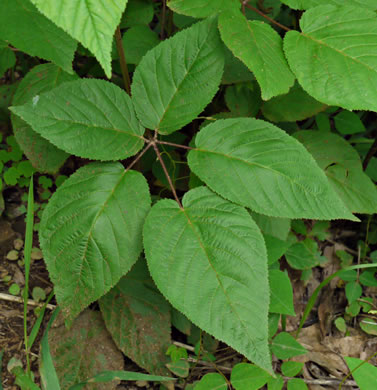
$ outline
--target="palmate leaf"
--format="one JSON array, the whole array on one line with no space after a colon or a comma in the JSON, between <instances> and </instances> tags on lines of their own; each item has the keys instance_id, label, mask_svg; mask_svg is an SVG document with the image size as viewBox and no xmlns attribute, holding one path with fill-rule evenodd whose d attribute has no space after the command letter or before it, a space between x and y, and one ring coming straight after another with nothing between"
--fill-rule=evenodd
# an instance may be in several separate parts
<instances>
[{"instance_id":1,"label":"palmate leaf","mask_svg":"<svg viewBox=\"0 0 377 390\"><path fill-rule=\"evenodd\" d=\"M76 81L65 83L51 91L43 94L34 96L32 100L22 106L10 107L11 111L22 118L38 133L62 150L82 157L100 160L117 160L132 156L138 152L144 144L143 137L144 129L137 120L130 97L116 85L103 80L91 79L83 79Z\"/></svg>"},{"instance_id":2,"label":"palmate leaf","mask_svg":"<svg viewBox=\"0 0 377 390\"><path fill-rule=\"evenodd\" d=\"M156 130L161 134L169 134L181 128L192 120L210 103L218 88L222 77L224 62L223 46L218 33L215 18L209 18L192 26L178 33L173 37L161 43L145 55L136 69L133 77L132 94L136 112L142 124L147 128Z\"/></svg>"},{"instance_id":3,"label":"palmate leaf","mask_svg":"<svg viewBox=\"0 0 377 390\"><path fill-rule=\"evenodd\" d=\"M257 364L271 372L271 362L267 343L268 333L267 319L269 302L267 256L262 235L253 220L245 209L229 202L218 196L205 187L200 187L186 193L183 199L183 209L180 209L177 203L171 200L160 200L151 210L145 222L143 235L146 256L150 272L158 288L173 305L204 331L225 342Z\"/></svg>"},{"instance_id":4,"label":"palmate leaf","mask_svg":"<svg viewBox=\"0 0 377 390\"><path fill-rule=\"evenodd\" d=\"M350 6L361 7L366 8L372 10L377 10L377 4L375 0L281 0L281 2L285 4L294 9L306 10L318 6L330 5L341 6Z\"/></svg>"},{"instance_id":5,"label":"palmate leaf","mask_svg":"<svg viewBox=\"0 0 377 390\"><path fill-rule=\"evenodd\" d=\"M168 4L169 8L175 12L189 16L197 18L205 18L211 15L216 14L223 11L236 10L240 8L240 4L239 0L168 0Z\"/></svg>"},{"instance_id":6,"label":"palmate leaf","mask_svg":"<svg viewBox=\"0 0 377 390\"><path fill-rule=\"evenodd\" d=\"M17 141L27 157L38 171L44 172L55 173L68 157L67 153L59 149L33 130L26 122L12 113L11 117L14 134ZM42 64L35 67L23 78L18 87L12 102L15 107L31 101L33 97L53 89L65 82L73 81L77 79L77 75L70 75L54 64Z\"/></svg>"},{"instance_id":7,"label":"palmate leaf","mask_svg":"<svg viewBox=\"0 0 377 390\"><path fill-rule=\"evenodd\" d=\"M111 51L113 38L115 30L120 21L123 12L127 4L127 0L62 0L58 1L54 0L31 0L41 13L42 13L92 52L98 60L103 68L108 78L111 78Z\"/></svg>"},{"instance_id":8,"label":"palmate leaf","mask_svg":"<svg viewBox=\"0 0 377 390\"><path fill-rule=\"evenodd\" d=\"M32 56L36 56L46 60L51 61L63 68L67 72L72 73L72 63L77 44L73 39L62 30L56 26L44 16L40 14L34 5L28 0L1 0L0 5L0 39L7 41L17 48Z\"/></svg>"},{"instance_id":9,"label":"palmate leaf","mask_svg":"<svg viewBox=\"0 0 377 390\"><path fill-rule=\"evenodd\" d=\"M315 159L317 163L324 171L330 183L344 203L352 212L373 214L377 212L377 193L376 186L364 172L362 166L358 153L344 138L329 132L324 133L315 131L301 131L294 134L294 137L300 141L307 149Z\"/></svg>"},{"instance_id":10,"label":"palmate leaf","mask_svg":"<svg viewBox=\"0 0 377 390\"><path fill-rule=\"evenodd\" d=\"M275 96L287 93L294 82L295 78L289 68L283 52L283 46L282 39L272 27L265 23L258 21L248 21L243 14L239 12L223 12L219 17L219 27L222 39L235 56L241 60L254 74L261 88L262 97L265 101Z\"/></svg>"},{"instance_id":11,"label":"palmate leaf","mask_svg":"<svg viewBox=\"0 0 377 390\"><path fill-rule=\"evenodd\" d=\"M141 233L145 217L150 207L150 198L148 186L143 176L136 171L126 171L120 163L92 163L81 168L61 185L52 197L43 213L40 230L40 241L46 263L55 291L57 300L63 311L66 318L70 321L92 302L107 293L132 266L136 261L142 249L142 240Z\"/></svg>"},{"instance_id":12,"label":"palmate leaf","mask_svg":"<svg viewBox=\"0 0 377 390\"><path fill-rule=\"evenodd\" d=\"M315 162L313 158L299 142L280 129L266 122L250 118L218 120L202 129L195 138L196 148L188 153L188 162L191 170L214 191L233 202L247 207L259 213L276 217L322 219L326 220L342 218L357 220L346 208L329 184L325 175Z\"/></svg>"},{"instance_id":13,"label":"palmate leaf","mask_svg":"<svg viewBox=\"0 0 377 390\"><path fill-rule=\"evenodd\" d=\"M140 259L134 266L118 283L112 290L100 299L99 304L106 326L119 349L141 367L153 374L168 374L169 372L165 366L169 361L166 352L171 344L171 337L170 305L157 290L150 276L144 259Z\"/></svg>"},{"instance_id":14,"label":"palmate leaf","mask_svg":"<svg viewBox=\"0 0 377 390\"><path fill-rule=\"evenodd\" d=\"M328 5L309 9L300 20L301 32L291 31L286 34L284 41L284 49L290 66L304 90L316 99L326 104L340 106L350 110L356 109L377 111L377 17L376 13L363 8L349 7L339 7Z\"/></svg>"}]
</instances>

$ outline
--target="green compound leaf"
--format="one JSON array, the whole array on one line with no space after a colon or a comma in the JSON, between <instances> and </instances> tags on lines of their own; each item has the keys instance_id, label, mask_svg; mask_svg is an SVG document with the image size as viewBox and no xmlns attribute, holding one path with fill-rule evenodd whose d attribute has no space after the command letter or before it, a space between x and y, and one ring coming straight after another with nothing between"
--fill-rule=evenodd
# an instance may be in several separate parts
<instances>
[{"instance_id":1,"label":"green compound leaf","mask_svg":"<svg viewBox=\"0 0 377 390\"><path fill-rule=\"evenodd\" d=\"M307 351L301 344L297 342L293 336L286 332L281 332L274 338L271 347L272 352L274 353L277 358L282 359L288 359L295 356L301 355L306 353Z\"/></svg>"},{"instance_id":2,"label":"green compound leaf","mask_svg":"<svg viewBox=\"0 0 377 390\"><path fill-rule=\"evenodd\" d=\"M104 80L90 79L84 79L76 81L65 83L51 91L43 94L34 96L32 100L23 106L11 107L11 111L20 117L42 136L61 149L81 157L99 160L115 160L127 158L137 153L142 147L144 143L142 136L145 130L137 120L130 97L117 86Z\"/></svg>"},{"instance_id":3,"label":"green compound leaf","mask_svg":"<svg viewBox=\"0 0 377 390\"><path fill-rule=\"evenodd\" d=\"M195 385L194 390L227 390L228 386L224 376L217 373L209 373L205 375L204 375L200 381Z\"/></svg>"},{"instance_id":4,"label":"green compound leaf","mask_svg":"<svg viewBox=\"0 0 377 390\"><path fill-rule=\"evenodd\" d=\"M284 41L284 49L290 66L304 90L316 99L326 104L338 106L351 110L357 109L377 111L377 17L376 13L363 8L349 7L337 7L328 5L311 9L304 14L300 21L302 33L291 31L286 34Z\"/></svg>"},{"instance_id":5,"label":"green compound leaf","mask_svg":"<svg viewBox=\"0 0 377 390\"><path fill-rule=\"evenodd\" d=\"M324 173L317 165L312 157L300 143L280 129L266 122L250 118L218 120L202 129L196 136L196 149L189 151L188 162L191 170L214 191L233 202L248 207L254 211L270 216L291 218L330 219L344 218L355 220L354 216L348 211L329 184Z\"/></svg>"},{"instance_id":6,"label":"green compound leaf","mask_svg":"<svg viewBox=\"0 0 377 390\"><path fill-rule=\"evenodd\" d=\"M168 374L165 364L169 362L166 352L171 344L170 334L171 330L170 317L170 306L160 293L156 290L144 260L139 260L128 274L123 277L113 289L99 300L101 310L106 326L119 349L141 367L153 374Z\"/></svg>"},{"instance_id":7,"label":"green compound leaf","mask_svg":"<svg viewBox=\"0 0 377 390\"><path fill-rule=\"evenodd\" d=\"M326 105L319 102L306 93L298 83L294 85L287 94L275 97L266 102L262 106L262 114L269 120L275 122L293 122L303 120L312 116L326 109Z\"/></svg>"},{"instance_id":8,"label":"green compound leaf","mask_svg":"<svg viewBox=\"0 0 377 390\"><path fill-rule=\"evenodd\" d=\"M231 383L235 390L257 390L263 387L272 377L265 371L257 366L246 363L239 363L233 367L231 374Z\"/></svg>"},{"instance_id":9,"label":"green compound leaf","mask_svg":"<svg viewBox=\"0 0 377 390\"><path fill-rule=\"evenodd\" d=\"M67 153L59 149L37 133L25 122L18 116L12 114L11 117L14 134L17 141L25 154L32 164L38 171L43 172L53 173L57 172L68 156ZM65 82L77 80L77 76L68 74L56 65L50 63L36 66L23 78L18 87L13 100L13 105L17 106L25 104L30 101L35 96L51 90Z\"/></svg>"},{"instance_id":10,"label":"green compound leaf","mask_svg":"<svg viewBox=\"0 0 377 390\"><path fill-rule=\"evenodd\" d=\"M241 12L223 12L219 18L219 27L222 39L236 57L240 59L254 74L261 88L262 96L263 100L268 100L275 96L287 93L293 84L295 78L289 68L283 52L283 46L282 39L272 27L265 23L258 21L248 21Z\"/></svg>"},{"instance_id":11,"label":"green compound leaf","mask_svg":"<svg viewBox=\"0 0 377 390\"><path fill-rule=\"evenodd\" d=\"M147 128L155 130L162 134L169 134L181 128L195 118L206 106L211 101L219 86L223 72L224 58L223 47L217 29L215 18L209 18L190 27L161 43L145 55L138 66L134 74L132 88L132 95L137 114L142 124Z\"/></svg>"},{"instance_id":12,"label":"green compound leaf","mask_svg":"<svg viewBox=\"0 0 377 390\"><path fill-rule=\"evenodd\" d=\"M77 44L73 39L62 30L56 26L44 16L40 14L33 4L28 0L2 0L0 3L0 39L7 41L17 48L32 56L36 56L46 60L54 62L68 72L73 74L72 67L72 63Z\"/></svg>"},{"instance_id":13,"label":"green compound leaf","mask_svg":"<svg viewBox=\"0 0 377 390\"><path fill-rule=\"evenodd\" d=\"M366 8L372 10L377 10L377 4L375 0L281 0L281 2L285 4L294 9L299 9L304 10L312 8L318 6L332 5L337 6L350 6L361 7Z\"/></svg>"},{"instance_id":14,"label":"green compound leaf","mask_svg":"<svg viewBox=\"0 0 377 390\"><path fill-rule=\"evenodd\" d=\"M211 15L216 14L223 11L236 10L240 8L240 2L237 0L168 0L168 5L170 9L177 13L198 18L205 18Z\"/></svg>"},{"instance_id":15,"label":"green compound leaf","mask_svg":"<svg viewBox=\"0 0 377 390\"><path fill-rule=\"evenodd\" d=\"M374 214L377 210L377 191L375 185L371 180L363 171L359 155L355 149L345 140L341 137L333 133L327 132L308 131L296 132L293 136L299 140L307 149L315 159L317 163L324 171L330 183L344 203L352 212Z\"/></svg>"},{"instance_id":16,"label":"green compound leaf","mask_svg":"<svg viewBox=\"0 0 377 390\"><path fill-rule=\"evenodd\" d=\"M30 0L35 4L39 11L60 27L93 53L103 68L108 78L111 78L111 52L113 37L127 3L127 0L61 0L58 2L55 0Z\"/></svg>"},{"instance_id":17,"label":"green compound leaf","mask_svg":"<svg viewBox=\"0 0 377 390\"><path fill-rule=\"evenodd\" d=\"M45 260L55 291L57 300L63 311L66 318L70 321L92 302L107 293L130 269L137 259L142 249L142 227L151 202L147 182L140 173L133 171L126 171L120 163L92 163L81 168L61 185L50 200L42 216L40 231L40 241Z\"/></svg>"},{"instance_id":18,"label":"green compound leaf","mask_svg":"<svg viewBox=\"0 0 377 390\"><path fill-rule=\"evenodd\" d=\"M145 252L150 272L158 287L172 305L184 314L194 323L205 331L228 344L252 361L272 373L270 355L267 344L268 334L268 315L269 295L267 265L267 256L262 235L253 220L244 208L231 203L216 195L203 186L187 192L183 199L183 210L173 200L162 200L154 205L146 220L143 231Z\"/></svg>"},{"instance_id":19,"label":"green compound leaf","mask_svg":"<svg viewBox=\"0 0 377 390\"><path fill-rule=\"evenodd\" d=\"M122 370L124 365L122 354L117 348L107 330L99 312L94 311L87 309L76 319L70 329L65 328L64 322L56 323L49 329L48 336L48 342L51 355L62 390L70 389L74 385L89 378L102 371L113 370ZM118 381L111 382L106 384L106 389L115 390L119 382L119 378ZM45 389L55 389L55 387L45 387ZM91 387L94 389L99 389L102 387Z\"/></svg>"},{"instance_id":20,"label":"green compound leaf","mask_svg":"<svg viewBox=\"0 0 377 390\"><path fill-rule=\"evenodd\" d=\"M273 269L269 271L270 293L270 303L269 312L289 315L294 316L295 314L293 303L293 292L291 283L289 277L286 273L281 271L277 269Z\"/></svg>"}]
</instances>

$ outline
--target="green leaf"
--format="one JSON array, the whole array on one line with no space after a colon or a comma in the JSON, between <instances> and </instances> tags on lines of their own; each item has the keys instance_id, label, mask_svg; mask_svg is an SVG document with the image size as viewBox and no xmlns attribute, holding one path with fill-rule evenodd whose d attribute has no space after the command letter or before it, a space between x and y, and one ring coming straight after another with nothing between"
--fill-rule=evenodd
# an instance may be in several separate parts
<instances>
[{"instance_id":1,"label":"green leaf","mask_svg":"<svg viewBox=\"0 0 377 390\"><path fill-rule=\"evenodd\" d=\"M217 373L209 373L205 375L204 375L200 381L195 385L194 390L225 390L228 388L227 383L223 375L221 375Z\"/></svg>"},{"instance_id":2,"label":"green leaf","mask_svg":"<svg viewBox=\"0 0 377 390\"><path fill-rule=\"evenodd\" d=\"M356 113L347 110L343 110L334 117L335 124L336 128L340 133L344 135L362 133L366 131L366 130L360 118Z\"/></svg>"},{"instance_id":3,"label":"green leaf","mask_svg":"<svg viewBox=\"0 0 377 390\"><path fill-rule=\"evenodd\" d=\"M361 7L366 8L372 10L377 10L377 6L375 0L280 0L285 4L294 9L299 9L304 10L315 7L320 6L330 5L339 6L350 6Z\"/></svg>"},{"instance_id":4,"label":"green leaf","mask_svg":"<svg viewBox=\"0 0 377 390\"><path fill-rule=\"evenodd\" d=\"M251 81L255 81L253 73L237 58L233 54L227 47L224 47L224 53L225 59L224 68L224 72L222 80L222 84L229 84L245 82Z\"/></svg>"},{"instance_id":5,"label":"green leaf","mask_svg":"<svg viewBox=\"0 0 377 390\"><path fill-rule=\"evenodd\" d=\"M267 215L278 217L322 219L326 220L339 218L356 219L345 207L329 184L323 172L317 165L312 157L301 144L278 128L264 121L248 118L218 120L202 129L195 138L196 148L188 153L188 162L192 171L213 190L231 201L250 208L254 211Z\"/></svg>"},{"instance_id":6,"label":"green leaf","mask_svg":"<svg viewBox=\"0 0 377 390\"><path fill-rule=\"evenodd\" d=\"M254 74L261 88L262 96L263 100L268 100L274 96L287 93L294 82L294 77L289 68L283 52L283 48L282 39L272 27L265 23L258 21L248 21L241 12L223 12L219 18L219 27L222 39L236 57L240 59Z\"/></svg>"},{"instance_id":7,"label":"green leaf","mask_svg":"<svg viewBox=\"0 0 377 390\"><path fill-rule=\"evenodd\" d=\"M49 92L34 96L32 100L22 106L11 107L11 111L22 118L36 131L42 136L61 149L81 157L102 160L113 160L124 159L137 153L142 147L144 143L143 138L144 129L137 120L130 97L117 86L104 80L90 79L83 79L63 84Z\"/></svg>"},{"instance_id":8,"label":"green leaf","mask_svg":"<svg viewBox=\"0 0 377 390\"><path fill-rule=\"evenodd\" d=\"M260 89L255 81L250 83L232 85L227 87L225 94L225 101L229 109L235 116L242 117L249 117L247 116L255 117L257 114L261 105Z\"/></svg>"},{"instance_id":9,"label":"green leaf","mask_svg":"<svg viewBox=\"0 0 377 390\"><path fill-rule=\"evenodd\" d=\"M363 171L359 156L355 149L345 140L341 137L333 133L329 133L323 134L322 132L306 130L295 133L293 136L299 140L313 156L317 163L324 171L331 185L349 209L353 212L374 214L377 210L377 191L375 185Z\"/></svg>"},{"instance_id":10,"label":"green leaf","mask_svg":"<svg viewBox=\"0 0 377 390\"><path fill-rule=\"evenodd\" d=\"M239 363L233 367L231 374L231 383L235 390L257 390L264 386L268 381L271 377L267 372L257 366L246 363Z\"/></svg>"},{"instance_id":11,"label":"green leaf","mask_svg":"<svg viewBox=\"0 0 377 390\"><path fill-rule=\"evenodd\" d=\"M171 330L170 319L170 306L155 288L144 260L139 260L134 266L131 271L127 273L110 292L100 299L100 308L107 328L119 349L141 367L153 374L168 374L165 364L169 361L165 353L171 343L170 334Z\"/></svg>"},{"instance_id":12,"label":"green leaf","mask_svg":"<svg viewBox=\"0 0 377 390\"><path fill-rule=\"evenodd\" d=\"M268 306L269 302L267 268L267 257L262 235L246 210L219 197L203 186L190 191L183 197L183 210L173 200L162 200L152 207L144 226L144 246L149 269L156 285L172 304L198 326L218 339L225 342L260 366L271 372L271 365L267 343L268 333Z\"/></svg>"},{"instance_id":13,"label":"green leaf","mask_svg":"<svg viewBox=\"0 0 377 390\"><path fill-rule=\"evenodd\" d=\"M144 55L150 50L160 43L158 35L147 26L142 25L138 25L130 28L124 34L122 38L123 45L125 52L125 56L128 64L138 64Z\"/></svg>"},{"instance_id":14,"label":"green leaf","mask_svg":"<svg viewBox=\"0 0 377 390\"><path fill-rule=\"evenodd\" d=\"M153 2L150 0L130 0L127 2L127 6L122 18L120 26L122 28L127 28L139 25L147 25L151 23L153 19L154 13Z\"/></svg>"},{"instance_id":15,"label":"green leaf","mask_svg":"<svg viewBox=\"0 0 377 390\"><path fill-rule=\"evenodd\" d=\"M269 311L273 313L277 313L295 316L295 313L293 303L293 292L291 283L289 277L286 273L276 269L274 269L269 271L270 297L270 302Z\"/></svg>"},{"instance_id":16,"label":"green leaf","mask_svg":"<svg viewBox=\"0 0 377 390\"><path fill-rule=\"evenodd\" d=\"M11 119L15 137L23 151L34 167L39 171L53 173L57 172L68 156L67 153L59 149L37 133L25 122L18 116L12 114ZM22 80L18 87L13 100L13 106L18 106L28 103L35 96L51 90L65 82L77 80L77 76L68 74L56 65L50 63L38 65L31 70Z\"/></svg>"},{"instance_id":17,"label":"green leaf","mask_svg":"<svg viewBox=\"0 0 377 390\"><path fill-rule=\"evenodd\" d=\"M16 57L14 53L10 48L6 47L2 48L0 46L0 77L2 77L7 70L15 65L16 61Z\"/></svg>"},{"instance_id":18,"label":"green leaf","mask_svg":"<svg viewBox=\"0 0 377 390\"><path fill-rule=\"evenodd\" d=\"M171 38L162 42L143 57L133 76L132 93L136 111L141 123L146 127L157 131L162 134L169 134L181 128L195 118L210 102L217 91L222 76L224 59L223 49L216 26L216 18L209 18L190 27L176 34Z\"/></svg>"},{"instance_id":19,"label":"green leaf","mask_svg":"<svg viewBox=\"0 0 377 390\"><path fill-rule=\"evenodd\" d=\"M352 376L361 390L370 390L377 387L377 368L371 364L365 361L356 358L348 357L344 357L345 360L349 368L352 372Z\"/></svg>"},{"instance_id":20,"label":"green leaf","mask_svg":"<svg viewBox=\"0 0 377 390\"><path fill-rule=\"evenodd\" d=\"M308 390L308 388L306 384L302 379L298 378L293 378L295 379L290 379L287 383L287 390Z\"/></svg>"},{"instance_id":21,"label":"green leaf","mask_svg":"<svg viewBox=\"0 0 377 390\"><path fill-rule=\"evenodd\" d=\"M168 0L168 4L169 8L175 12L189 16L197 18L205 18L211 15L216 14L223 11L227 11L240 8L240 4L238 0Z\"/></svg>"},{"instance_id":22,"label":"green leaf","mask_svg":"<svg viewBox=\"0 0 377 390\"><path fill-rule=\"evenodd\" d=\"M290 229L291 225L291 221L290 219L271 217L260 214L253 212L251 212L252 217L259 227L263 233L274 237L280 240L284 241L287 239Z\"/></svg>"},{"instance_id":23,"label":"green leaf","mask_svg":"<svg viewBox=\"0 0 377 390\"><path fill-rule=\"evenodd\" d=\"M68 72L73 74L72 67L72 63L77 44L74 40L70 37L62 30L56 26L44 16L40 14L33 4L28 0L2 0L0 4L0 39L7 41L17 48L32 56L36 56L46 60L54 62Z\"/></svg>"},{"instance_id":24,"label":"green leaf","mask_svg":"<svg viewBox=\"0 0 377 390\"><path fill-rule=\"evenodd\" d=\"M345 6L337 7L330 5L325 5L308 10L300 20L302 33L295 31L289 31L286 35L284 41L284 49L290 66L304 90L316 99L326 104L338 106L351 110L357 109L377 111L377 15L373 12L363 8L349 7Z\"/></svg>"},{"instance_id":25,"label":"green leaf","mask_svg":"<svg viewBox=\"0 0 377 390\"><path fill-rule=\"evenodd\" d=\"M319 251L317 243L312 239L308 238L304 240L296 243L289 247L285 254L287 261L292 268L301 270L310 269L318 265L326 259L322 257Z\"/></svg>"},{"instance_id":26,"label":"green leaf","mask_svg":"<svg viewBox=\"0 0 377 390\"><path fill-rule=\"evenodd\" d=\"M75 384L93 376L98 373L105 370L122 370L124 365L122 354L117 348L107 330L99 312L94 311L87 309L76 319L70 329L65 328L64 322L58 322L48 331L48 341L54 366L62 389L66 389ZM107 385L107 389L112 390L116 388L119 381Z\"/></svg>"},{"instance_id":27,"label":"green leaf","mask_svg":"<svg viewBox=\"0 0 377 390\"><path fill-rule=\"evenodd\" d=\"M293 361L285 361L284 363L283 361L281 368L283 375L290 377L293 377L299 374L301 371L305 363Z\"/></svg>"},{"instance_id":28,"label":"green leaf","mask_svg":"<svg viewBox=\"0 0 377 390\"><path fill-rule=\"evenodd\" d=\"M362 293L362 289L360 285L357 281L352 281L354 282L348 282L345 287L345 291L348 302L351 304L361 297Z\"/></svg>"},{"instance_id":29,"label":"green leaf","mask_svg":"<svg viewBox=\"0 0 377 390\"><path fill-rule=\"evenodd\" d=\"M300 85L296 82L287 94L272 98L268 101L263 103L262 112L265 117L271 121L276 122L293 122L303 120L312 116L326 109L326 105L317 101L305 92Z\"/></svg>"},{"instance_id":30,"label":"green leaf","mask_svg":"<svg viewBox=\"0 0 377 390\"><path fill-rule=\"evenodd\" d=\"M31 0L41 13L46 16L93 53L103 68L108 78L111 78L111 52L113 37L127 3L127 0L109 0L105 1L91 0L77 0L73 2L70 0L61 0L59 3L54 0Z\"/></svg>"},{"instance_id":31,"label":"green leaf","mask_svg":"<svg viewBox=\"0 0 377 390\"><path fill-rule=\"evenodd\" d=\"M370 318L365 318L361 320L359 324L362 330L366 333L372 335L377 336L377 323L374 319Z\"/></svg>"},{"instance_id":32,"label":"green leaf","mask_svg":"<svg viewBox=\"0 0 377 390\"><path fill-rule=\"evenodd\" d=\"M290 247L291 243L287 241L283 241L273 236L264 233L264 237L267 250L268 258L268 265L270 266L279 260L285 253L289 247Z\"/></svg>"},{"instance_id":33,"label":"green leaf","mask_svg":"<svg viewBox=\"0 0 377 390\"><path fill-rule=\"evenodd\" d=\"M142 249L141 235L144 219L150 207L150 197L147 182L140 173L133 171L125 171L121 163L92 163L81 168L61 185L51 198L43 213L40 230L40 241L46 263L55 291L57 300L63 311L66 318L70 321L92 302L107 293L130 269L137 259Z\"/></svg>"},{"instance_id":34,"label":"green leaf","mask_svg":"<svg viewBox=\"0 0 377 390\"><path fill-rule=\"evenodd\" d=\"M268 382L267 387L268 385L268 390L281 390L283 387L285 383L285 382L281 375L276 375L276 378L273 378Z\"/></svg>"},{"instance_id":35,"label":"green leaf","mask_svg":"<svg viewBox=\"0 0 377 390\"><path fill-rule=\"evenodd\" d=\"M288 333L284 332L281 332L274 338L271 347L272 353L279 359L288 359L292 357L304 354L308 351L299 343Z\"/></svg>"}]
</instances>

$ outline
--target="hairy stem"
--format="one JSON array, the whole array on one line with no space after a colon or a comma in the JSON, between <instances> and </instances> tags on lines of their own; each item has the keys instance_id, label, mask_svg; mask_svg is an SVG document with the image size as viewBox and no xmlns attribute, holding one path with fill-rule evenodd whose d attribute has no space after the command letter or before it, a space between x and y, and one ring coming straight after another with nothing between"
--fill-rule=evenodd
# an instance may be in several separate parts
<instances>
[{"instance_id":1,"label":"hairy stem","mask_svg":"<svg viewBox=\"0 0 377 390\"><path fill-rule=\"evenodd\" d=\"M122 42L121 32L119 26L118 26L115 33L116 44L119 57L121 70L124 84L126 92L130 95L131 94L131 90L130 85L131 85L129 73L124 50Z\"/></svg>"},{"instance_id":2,"label":"hairy stem","mask_svg":"<svg viewBox=\"0 0 377 390\"><path fill-rule=\"evenodd\" d=\"M189 150L193 150L194 148L187 146L183 145L170 142L158 140L156 140L157 145L158 144L162 144L172 146L179 148L181 148Z\"/></svg>"},{"instance_id":3,"label":"hairy stem","mask_svg":"<svg viewBox=\"0 0 377 390\"><path fill-rule=\"evenodd\" d=\"M130 170L141 158L151 147L152 145L152 143L149 143L136 157L126 169L126 172Z\"/></svg>"},{"instance_id":4,"label":"hairy stem","mask_svg":"<svg viewBox=\"0 0 377 390\"><path fill-rule=\"evenodd\" d=\"M169 184L171 190L173 194L176 201L181 209L183 209L183 207L177 195L176 191L174 187L170 176L168 172L166 167L159 150L157 145L155 141L154 141L150 142L150 144L151 146L152 144L155 151L159 161L162 167Z\"/></svg>"},{"instance_id":5,"label":"hairy stem","mask_svg":"<svg viewBox=\"0 0 377 390\"><path fill-rule=\"evenodd\" d=\"M282 29L286 31L291 31L291 29L281 24L268 16L258 9L248 4L248 0L244 0L243 2L242 0L242 5L257 13L269 21Z\"/></svg>"}]
</instances>

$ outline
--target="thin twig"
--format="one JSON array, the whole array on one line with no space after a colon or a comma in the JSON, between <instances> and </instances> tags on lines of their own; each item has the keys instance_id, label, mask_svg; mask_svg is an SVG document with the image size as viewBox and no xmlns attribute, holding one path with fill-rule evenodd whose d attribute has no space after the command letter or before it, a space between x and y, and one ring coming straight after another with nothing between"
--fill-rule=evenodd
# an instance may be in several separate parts
<instances>
[{"instance_id":1,"label":"thin twig","mask_svg":"<svg viewBox=\"0 0 377 390\"><path fill-rule=\"evenodd\" d=\"M245 5L245 7L246 7L257 13L269 21L282 29L286 31L292 31L289 28L281 24L268 16L262 12L258 9L250 5L246 2L245 1L241 3Z\"/></svg>"},{"instance_id":2,"label":"thin twig","mask_svg":"<svg viewBox=\"0 0 377 390\"><path fill-rule=\"evenodd\" d=\"M154 141L150 142L150 144L151 146L152 144L160 163L162 167L169 184L171 190L174 196L174 197L178 204L181 209L183 209L183 207L177 195L176 191L174 187L170 176L168 172L166 167L159 150L157 145L155 141Z\"/></svg>"},{"instance_id":3,"label":"thin twig","mask_svg":"<svg viewBox=\"0 0 377 390\"><path fill-rule=\"evenodd\" d=\"M176 341L174 341L173 344L181 348L183 348L191 352L195 352L195 348L189 345Z\"/></svg>"},{"instance_id":4,"label":"thin twig","mask_svg":"<svg viewBox=\"0 0 377 390\"><path fill-rule=\"evenodd\" d=\"M151 147L152 145L152 143L148 143L148 144L136 157L126 169L126 172L130 170L141 158Z\"/></svg>"},{"instance_id":5,"label":"thin twig","mask_svg":"<svg viewBox=\"0 0 377 390\"><path fill-rule=\"evenodd\" d=\"M130 95L131 93L131 89L130 87L131 83L126 60L125 55L120 28L118 26L115 33L115 37L117 49L119 57L121 70L126 92Z\"/></svg>"},{"instance_id":6,"label":"thin twig","mask_svg":"<svg viewBox=\"0 0 377 390\"><path fill-rule=\"evenodd\" d=\"M369 163L373 156L376 154L377 150L377 136L376 138L374 141L374 142L368 152L363 162L363 170L365 171L368 166Z\"/></svg>"},{"instance_id":7,"label":"thin twig","mask_svg":"<svg viewBox=\"0 0 377 390\"><path fill-rule=\"evenodd\" d=\"M188 146L187 146L179 144L168 142L166 141L156 140L156 143L159 144L169 145L172 146L185 149L190 150L196 149Z\"/></svg>"},{"instance_id":8,"label":"thin twig","mask_svg":"<svg viewBox=\"0 0 377 390\"><path fill-rule=\"evenodd\" d=\"M0 300L2 300L12 302L22 303L24 302L23 298L16 296L11 295L3 293L0 293ZM27 304L31 306L41 307L45 306L43 302L40 303L30 299L28 299ZM55 310L56 306L51 304L47 304L46 307L47 309L51 310Z\"/></svg>"}]
</instances>

